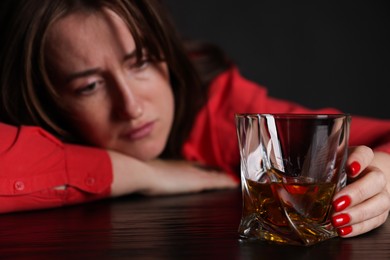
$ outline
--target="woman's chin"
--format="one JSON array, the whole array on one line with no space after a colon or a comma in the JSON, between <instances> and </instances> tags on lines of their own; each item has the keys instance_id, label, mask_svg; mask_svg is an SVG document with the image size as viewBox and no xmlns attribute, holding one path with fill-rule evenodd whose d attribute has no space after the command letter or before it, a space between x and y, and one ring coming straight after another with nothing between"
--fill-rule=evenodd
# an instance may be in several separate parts
<instances>
[{"instance_id":1,"label":"woman's chin","mask_svg":"<svg viewBox=\"0 0 390 260\"><path fill-rule=\"evenodd\" d=\"M164 147L158 147L154 146L152 147L146 147L142 149L136 150L138 151L130 150L130 151L123 149L117 149L117 151L124 154L141 161L149 161L157 158L162 152Z\"/></svg>"}]
</instances>

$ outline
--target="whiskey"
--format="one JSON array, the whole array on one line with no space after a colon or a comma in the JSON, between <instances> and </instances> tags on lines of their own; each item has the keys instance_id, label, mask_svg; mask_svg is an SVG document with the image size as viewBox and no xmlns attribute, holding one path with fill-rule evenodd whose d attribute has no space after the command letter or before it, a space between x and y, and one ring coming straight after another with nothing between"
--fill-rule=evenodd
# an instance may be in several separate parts
<instances>
[{"instance_id":1,"label":"whiskey","mask_svg":"<svg viewBox=\"0 0 390 260\"><path fill-rule=\"evenodd\" d=\"M300 245L308 245L313 244L337 235L336 231L331 224L331 202L336 189L336 183L315 183L305 182L301 183L294 178L295 182L291 181L281 180L277 182L265 183L258 182L247 179L243 185L243 214L239 230L241 236L248 238L259 238L279 243L284 243Z\"/></svg>"}]
</instances>

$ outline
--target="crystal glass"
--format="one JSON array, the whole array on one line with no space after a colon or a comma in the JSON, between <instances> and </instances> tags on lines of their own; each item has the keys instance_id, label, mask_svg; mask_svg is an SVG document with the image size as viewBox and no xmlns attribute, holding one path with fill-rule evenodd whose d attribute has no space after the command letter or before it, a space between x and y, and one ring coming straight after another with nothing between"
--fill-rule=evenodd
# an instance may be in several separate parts
<instances>
[{"instance_id":1,"label":"crystal glass","mask_svg":"<svg viewBox=\"0 0 390 260\"><path fill-rule=\"evenodd\" d=\"M302 245L311 245L336 236L337 232L331 223L332 205L332 198L346 183L346 175L344 169L347 153L350 123L351 119L348 114L236 114L236 124L241 160L241 175L243 202L242 216L239 228L239 233L242 238L264 240L283 244Z\"/></svg>"}]
</instances>

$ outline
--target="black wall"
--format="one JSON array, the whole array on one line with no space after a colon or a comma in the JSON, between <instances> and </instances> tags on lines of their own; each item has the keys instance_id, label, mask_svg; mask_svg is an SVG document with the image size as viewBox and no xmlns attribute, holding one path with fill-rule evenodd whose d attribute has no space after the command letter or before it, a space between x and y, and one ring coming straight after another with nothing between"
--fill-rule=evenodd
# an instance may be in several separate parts
<instances>
[{"instance_id":1,"label":"black wall","mask_svg":"<svg viewBox=\"0 0 390 260\"><path fill-rule=\"evenodd\" d=\"M390 97L384 93L390 88L390 11L385 0L365 1L358 0L354 1L332 0L327 1L307 0L242 0L238 1L216 0L164 0L179 30L184 37L209 41L220 45L236 62L245 76L267 87L271 96L292 100L312 108L328 106L337 108L349 113L386 118L390 118Z\"/></svg>"}]
</instances>

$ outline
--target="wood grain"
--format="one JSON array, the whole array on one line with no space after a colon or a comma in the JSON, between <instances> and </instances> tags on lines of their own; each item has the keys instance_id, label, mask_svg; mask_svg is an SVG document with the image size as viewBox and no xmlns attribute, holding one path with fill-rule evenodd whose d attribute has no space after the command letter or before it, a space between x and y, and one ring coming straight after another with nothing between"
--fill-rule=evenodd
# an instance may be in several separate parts
<instances>
[{"instance_id":1,"label":"wood grain","mask_svg":"<svg viewBox=\"0 0 390 260\"><path fill-rule=\"evenodd\" d=\"M241 194L239 190L225 190L186 195L153 198L134 196L57 209L0 215L0 259L151 259L288 259L390 259L390 222L375 230L359 237L347 239L335 238L310 247L276 245L258 241L240 240L237 230L241 215Z\"/></svg>"}]
</instances>

